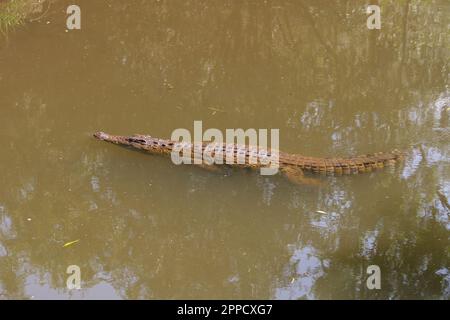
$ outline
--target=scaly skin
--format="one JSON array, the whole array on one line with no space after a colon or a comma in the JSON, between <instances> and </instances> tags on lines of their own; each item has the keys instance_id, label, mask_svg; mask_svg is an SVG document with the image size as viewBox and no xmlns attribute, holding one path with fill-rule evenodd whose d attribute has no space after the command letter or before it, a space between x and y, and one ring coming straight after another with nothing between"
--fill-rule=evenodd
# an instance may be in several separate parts
<instances>
[{"instance_id":1,"label":"scaly skin","mask_svg":"<svg viewBox=\"0 0 450 320\"><path fill-rule=\"evenodd\" d=\"M281 171L285 173L289 178L300 174L304 171L315 173L340 175L341 174L359 173L368 172L388 166L392 166L403 159L404 154L396 150L389 153L378 153L347 158L330 158L308 157L300 155L279 152L279 166ZM94 134L97 139L146 151L150 153L169 155L174 148L179 148L183 143L169 140L156 138L146 135L120 136L112 135L102 132L98 132ZM227 152L234 152L234 160L239 156L245 157L245 163L238 164L235 160L233 166L255 168L261 168L268 165L261 162L259 157L255 163L249 160L259 151L255 147L230 144L216 144L202 143L202 152L195 153L194 145L188 143L192 150L191 159L195 158L196 154L203 154L206 148L210 148L212 158L218 152L219 156L223 156L223 164L225 161ZM270 156L270 151L265 151L267 156L259 154L262 158Z\"/></svg>"}]
</instances>

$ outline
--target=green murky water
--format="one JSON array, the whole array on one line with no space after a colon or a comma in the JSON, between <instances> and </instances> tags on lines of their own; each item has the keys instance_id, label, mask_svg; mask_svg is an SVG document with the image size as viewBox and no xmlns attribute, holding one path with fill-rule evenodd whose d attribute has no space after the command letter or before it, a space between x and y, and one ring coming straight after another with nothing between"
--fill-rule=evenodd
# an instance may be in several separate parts
<instances>
[{"instance_id":1,"label":"green murky water","mask_svg":"<svg viewBox=\"0 0 450 320\"><path fill-rule=\"evenodd\" d=\"M0 298L145 298L404 299L408 298L445 299L450 297L449 242L450 185L449 6L447 1L381 1L382 30L367 30L364 1L247 1L76 1L81 9L82 29L66 32L66 0L55 1L44 18L21 27L0 42ZM282 178L242 173L225 176L189 166L173 166L169 160L138 153L94 140L91 133L100 130L117 134L144 133L168 138L176 127L192 129L194 120L202 120L205 128L279 128L281 150L313 156L349 155L403 149L409 153L403 165L392 170L354 176L322 177L320 187L295 186ZM81 270L81 290L66 289L66 268L76 264ZM369 290L366 286L368 265L379 265L381 272L381 290ZM80 240L65 248L64 243Z\"/></svg>"}]
</instances>

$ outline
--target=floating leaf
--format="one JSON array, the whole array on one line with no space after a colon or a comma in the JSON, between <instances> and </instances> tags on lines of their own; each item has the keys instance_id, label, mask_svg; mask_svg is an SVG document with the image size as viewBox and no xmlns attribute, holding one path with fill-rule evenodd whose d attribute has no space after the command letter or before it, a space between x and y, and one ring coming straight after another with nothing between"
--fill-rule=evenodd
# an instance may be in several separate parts
<instances>
[{"instance_id":1,"label":"floating leaf","mask_svg":"<svg viewBox=\"0 0 450 320\"><path fill-rule=\"evenodd\" d=\"M321 210L317 210L316 213L326 214L326 212Z\"/></svg>"},{"instance_id":2,"label":"floating leaf","mask_svg":"<svg viewBox=\"0 0 450 320\"><path fill-rule=\"evenodd\" d=\"M80 241L78 238L77 240L71 241L64 244L63 247L67 247Z\"/></svg>"}]
</instances>

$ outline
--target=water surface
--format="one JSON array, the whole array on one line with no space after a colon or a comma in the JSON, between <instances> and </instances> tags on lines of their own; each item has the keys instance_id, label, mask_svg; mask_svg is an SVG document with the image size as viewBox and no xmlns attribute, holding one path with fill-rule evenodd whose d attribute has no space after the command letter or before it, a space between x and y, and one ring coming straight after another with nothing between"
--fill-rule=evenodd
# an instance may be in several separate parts
<instances>
[{"instance_id":1,"label":"water surface","mask_svg":"<svg viewBox=\"0 0 450 320\"><path fill-rule=\"evenodd\" d=\"M62 298L155 299L178 298L331 299L448 299L450 295L449 247L450 207L449 4L445 1L382 1L382 30L367 30L364 1L233 1L76 1L82 12L82 30L66 32L64 11L71 1L55 1L45 18L22 26L0 43L0 298ZM394 170L341 177L322 177L320 187L294 185L282 178L237 172L228 177L188 166L173 166L169 160L123 149L92 139L92 133L99 130L119 134L144 133L167 138L175 128L193 128L193 120L202 120L205 128L280 128L280 149L311 156L342 156L398 149L407 151L405 163ZM81 268L82 290L66 289L67 266L76 264ZM380 265L382 276L382 290L367 290L367 266ZM64 248L65 242L80 241Z\"/></svg>"}]
</instances>

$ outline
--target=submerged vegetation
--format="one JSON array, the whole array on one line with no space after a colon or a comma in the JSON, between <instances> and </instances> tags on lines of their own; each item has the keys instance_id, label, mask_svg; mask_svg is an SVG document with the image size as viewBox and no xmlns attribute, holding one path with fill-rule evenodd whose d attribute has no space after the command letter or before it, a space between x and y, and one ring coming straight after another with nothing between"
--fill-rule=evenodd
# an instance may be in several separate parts
<instances>
[{"instance_id":1,"label":"submerged vegetation","mask_svg":"<svg viewBox=\"0 0 450 320\"><path fill-rule=\"evenodd\" d=\"M0 4L0 34L6 35L9 31L18 26L23 24L26 18L30 15L34 13L42 11L43 4L46 0L10 0Z\"/></svg>"},{"instance_id":2,"label":"submerged vegetation","mask_svg":"<svg viewBox=\"0 0 450 320\"><path fill-rule=\"evenodd\" d=\"M0 29L1 33L6 34L10 29L23 23L26 14L26 0L18 0L16 1L9 1L5 3L0 5Z\"/></svg>"}]
</instances>

